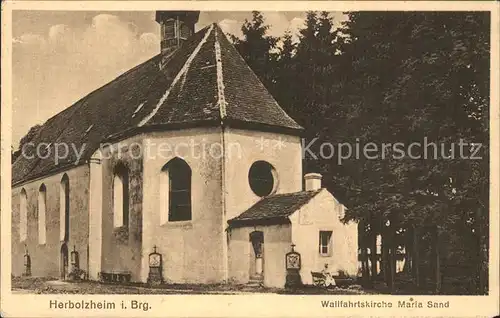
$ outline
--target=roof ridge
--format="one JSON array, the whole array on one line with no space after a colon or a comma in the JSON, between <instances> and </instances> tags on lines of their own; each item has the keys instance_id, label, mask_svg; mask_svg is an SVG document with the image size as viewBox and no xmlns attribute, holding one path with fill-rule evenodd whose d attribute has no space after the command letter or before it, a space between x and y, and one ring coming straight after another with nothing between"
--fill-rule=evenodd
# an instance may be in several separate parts
<instances>
[{"instance_id":1,"label":"roof ridge","mask_svg":"<svg viewBox=\"0 0 500 318\"><path fill-rule=\"evenodd\" d=\"M319 193L323 188L315 190L305 190L293 192L285 193L281 193L268 196L263 198L263 199L271 197L283 196L292 195L303 193Z\"/></svg>"},{"instance_id":2,"label":"roof ridge","mask_svg":"<svg viewBox=\"0 0 500 318\"><path fill-rule=\"evenodd\" d=\"M321 188L317 190L302 191L302 192L311 193L311 196L307 198L308 199L304 202L299 204L298 202L294 205L295 209L294 213L300 208L308 204L314 197L321 192L322 192L323 188Z\"/></svg>"},{"instance_id":3,"label":"roof ridge","mask_svg":"<svg viewBox=\"0 0 500 318\"><path fill-rule=\"evenodd\" d=\"M220 113L221 121L223 121L227 114L226 106L227 104L225 97L224 90L224 83L222 65L222 57L220 44L218 38L218 31L220 27L215 23L215 41L214 45L215 49L216 69L217 73L216 75L217 80L218 102L217 102L219 109Z\"/></svg>"},{"instance_id":4,"label":"roof ridge","mask_svg":"<svg viewBox=\"0 0 500 318\"><path fill-rule=\"evenodd\" d=\"M207 40L213 28L212 24L207 30L202 40L198 44L185 62L180 70L176 75L163 95L157 103L154 109L145 117L139 122L137 126L139 127L143 126L157 113L159 109L162 105L167 99L172 89L175 85L185 74L189 69L190 65L200 50Z\"/></svg>"},{"instance_id":5,"label":"roof ridge","mask_svg":"<svg viewBox=\"0 0 500 318\"><path fill-rule=\"evenodd\" d=\"M299 125L298 125L294 119L280 106L276 99L269 91L264 84L250 66L245 60L238 50L234 45L231 45L231 48L235 54L240 60L246 69L250 72L251 76L253 76L256 81L257 85L258 85L268 93L272 99L273 102L277 108L281 113L283 115L300 127L302 130L303 128ZM231 43L231 41L224 35L225 36L227 41Z\"/></svg>"}]
</instances>

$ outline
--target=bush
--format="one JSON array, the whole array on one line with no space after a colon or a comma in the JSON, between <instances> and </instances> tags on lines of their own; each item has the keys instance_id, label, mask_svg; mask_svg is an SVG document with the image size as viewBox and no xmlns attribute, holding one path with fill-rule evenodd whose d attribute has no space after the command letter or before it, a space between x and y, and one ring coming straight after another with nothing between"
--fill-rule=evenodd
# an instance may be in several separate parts
<instances>
[{"instance_id":1,"label":"bush","mask_svg":"<svg viewBox=\"0 0 500 318\"><path fill-rule=\"evenodd\" d=\"M349 278L349 274L348 276L344 270L338 270L338 276L336 277L344 279L346 278Z\"/></svg>"},{"instance_id":2,"label":"bush","mask_svg":"<svg viewBox=\"0 0 500 318\"><path fill-rule=\"evenodd\" d=\"M78 269L75 269L71 272L70 272L68 276L69 276L69 280L85 280L87 279L87 275L85 271L81 269L77 268Z\"/></svg>"}]
</instances>

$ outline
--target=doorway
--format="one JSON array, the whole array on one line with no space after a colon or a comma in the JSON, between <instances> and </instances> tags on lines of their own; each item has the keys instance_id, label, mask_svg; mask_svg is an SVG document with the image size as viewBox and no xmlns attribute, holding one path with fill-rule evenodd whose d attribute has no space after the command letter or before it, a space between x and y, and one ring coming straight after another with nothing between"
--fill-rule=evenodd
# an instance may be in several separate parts
<instances>
[{"instance_id":1,"label":"doorway","mask_svg":"<svg viewBox=\"0 0 500 318\"><path fill-rule=\"evenodd\" d=\"M253 251L253 255L251 256L250 265L250 279L256 280L262 280L264 273L264 237L262 231L255 231L250 233L250 240L252 247Z\"/></svg>"},{"instance_id":2,"label":"doorway","mask_svg":"<svg viewBox=\"0 0 500 318\"><path fill-rule=\"evenodd\" d=\"M67 278L68 272L68 268L69 264L68 259L68 248L66 243L64 242L61 247L60 254L60 278L61 280L65 280Z\"/></svg>"}]
</instances>

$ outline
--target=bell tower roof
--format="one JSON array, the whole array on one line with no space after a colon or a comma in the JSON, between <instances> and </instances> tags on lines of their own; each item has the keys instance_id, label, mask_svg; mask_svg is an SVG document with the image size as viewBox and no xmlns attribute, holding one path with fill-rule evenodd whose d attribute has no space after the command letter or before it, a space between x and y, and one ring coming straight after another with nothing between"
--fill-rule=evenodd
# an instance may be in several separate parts
<instances>
[{"instance_id":1,"label":"bell tower roof","mask_svg":"<svg viewBox=\"0 0 500 318\"><path fill-rule=\"evenodd\" d=\"M181 20L195 24L198 22L200 11L156 11L156 22L160 23L165 20L171 19L175 19L179 18Z\"/></svg>"},{"instance_id":2,"label":"bell tower roof","mask_svg":"<svg viewBox=\"0 0 500 318\"><path fill-rule=\"evenodd\" d=\"M198 22L200 11L156 11L156 21L161 25L161 48L162 52L173 50L179 47L190 37L194 34L195 24Z\"/></svg>"}]
</instances>

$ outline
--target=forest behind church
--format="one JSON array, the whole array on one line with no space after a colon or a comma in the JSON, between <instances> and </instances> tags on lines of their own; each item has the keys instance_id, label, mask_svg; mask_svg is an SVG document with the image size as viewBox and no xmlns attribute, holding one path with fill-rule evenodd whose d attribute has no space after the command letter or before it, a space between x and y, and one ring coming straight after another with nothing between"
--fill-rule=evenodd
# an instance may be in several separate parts
<instances>
[{"instance_id":1,"label":"forest behind church","mask_svg":"<svg viewBox=\"0 0 500 318\"><path fill-rule=\"evenodd\" d=\"M489 193L489 87L490 13L472 12L346 12L348 19L338 30L333 28L334 22L327 12L310 12L296 42L289 32L279 39L266 34L269 27L261 13L253 11L253 19L242 24L243 38L231 37L240 53L285 111L305 128L305 146L318 137L310 151L318 153L321 142L358 144L375 143L421 143L425 139L438 145L439 154L443 144L445 157L414 159L407 156L394 160L390 149L385 149L385 159L350 158L338 163L335 156L330 159L307 157L304 162L306 172L317 171L323 174L324 185L348 208L345 219L360 221L359 241L364 286L383 286L393 293L402 290L421 293L488 294ZM482 145L478 155L482 159L464 159L452 153L452 144L460 141ZM404 272L396 274L396 261L398 257L405 258ZM381 255L368 252L376 250L376 236L381 234ZM377 257L381 259L381 273L374 276Z\"/></svg>"}]
</instances>

